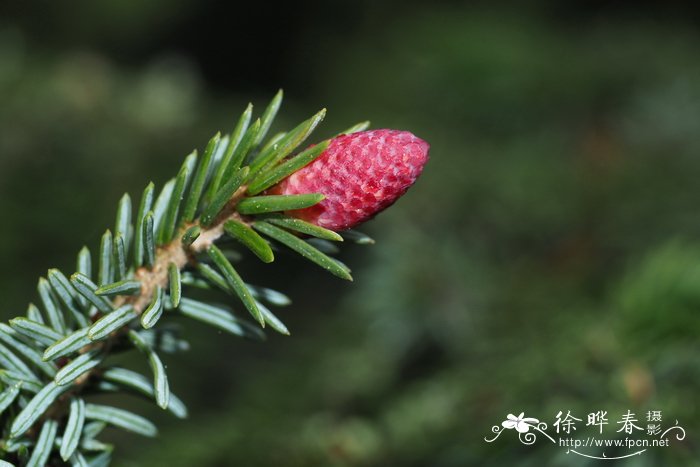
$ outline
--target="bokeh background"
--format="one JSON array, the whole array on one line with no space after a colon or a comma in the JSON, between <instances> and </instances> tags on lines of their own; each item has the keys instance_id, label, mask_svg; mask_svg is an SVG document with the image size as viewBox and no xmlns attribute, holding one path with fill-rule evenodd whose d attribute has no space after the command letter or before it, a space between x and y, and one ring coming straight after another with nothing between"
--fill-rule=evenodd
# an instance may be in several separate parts
<instances>
[{"instance_id":1,"label":"bokeh background","mask_svg":"<svg viewBox=\"0 0 700 467\"><path fill-rule=\"evenodd\" d=\"M399 203L363 228L378 244L366 247L347 245L340 257L354 269L355 283L345 284L288 255L267 269L247 260L241 270L251 282L277 286L295 300L278 314L292 330L292 338L273 335L264 343L235 339L194 324L185 325L192 347L188 353L166 357L172 388L190 407L190 420L177 421L133 397L114 401L158 420L162 435L153 441L112 431L118 466L354 466L595 465L543 440L525 447L509 432L490 445L483 440L508 413L525 413L551 424L559 409L584 419L589 411L608 410L613 438L621 414L631 409L642 422L647 410L663 410L664 427L679 421L688 437L667 449L654 449L616 465L698 465L700 418L700 17L689 2L525 2L309 1L278 4L177 0L40 2L0 2L0 315L6 319L20 314L34 297L36 280L50 266L71 270L76 252L84 243L95 248L104 229L112 224L116 202L125 190L136 196L150 179L160 185L175 173L184 155L219 130L229 130L249 99L260 109L280 86L287 96L276 129L282 129L326 106L330 112L319 134L325 137L360 120L371 119L374 127L406 128L432 143L432 158L421 179ZM607 449L608 457L628 451Z\"/></svg>"}]
</instances>

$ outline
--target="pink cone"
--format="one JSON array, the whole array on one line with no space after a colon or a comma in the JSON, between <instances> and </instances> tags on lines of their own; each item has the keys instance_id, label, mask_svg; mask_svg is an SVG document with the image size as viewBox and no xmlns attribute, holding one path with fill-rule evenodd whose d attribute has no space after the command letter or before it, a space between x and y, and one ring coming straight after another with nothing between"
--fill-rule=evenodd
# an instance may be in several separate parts
<instances>
[{"instance_id":1,"label":"pink cone","mask_svg":"<svg viewBox=\"0 0 700 467\"><path fill-rule=\"evenodd\" d=\"M392 204L407 191L421 173L428 158L429 144L407 131L379 129L338 136L331 141L327 149L312 163L296 172L269 190L268 194L291 194L320 193L326 198L318 204L306 209L291 211L287 214L334 231L348 229L368 220Z\"/></svg>"}]
</instances>

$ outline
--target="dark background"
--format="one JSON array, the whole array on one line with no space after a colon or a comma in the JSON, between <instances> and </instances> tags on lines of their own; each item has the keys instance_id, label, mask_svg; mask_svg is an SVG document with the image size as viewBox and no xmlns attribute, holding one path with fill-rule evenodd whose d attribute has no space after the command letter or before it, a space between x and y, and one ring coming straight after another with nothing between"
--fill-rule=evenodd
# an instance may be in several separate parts
<instances>
[{"instance_id":1,"label":"dark background","mask_svg":"<svg viewBox=\"0 0 700 467\"><path fill-rule=\"evenodd\" d=\"M35 295L36 278L52 266L72 270L75 252L84 244L96 248L103 229L113 224L116 202L125 190L136 196L150 179L160 185L177 171L182 158L220 129L228 132L249 99L260 111L279 86L285 89L285 103L275 129L282 130L325 106L330 110L318 138L368 118L375 126L408 129L431 143L431 160L419 182L396 206L364 227L378 242L368 247L346 245L340 257L354 269L355 283L345 284L288 255L267 269L247 260L241 270L251 282L277 286L295 300L278 314L292 330L292 337L271 336L265 344L234 339L194 324L182 322L193 348L186 354L165 357L173 389L190 407L190 421L176 421L144 402L125 397L113 403L143 412L160 423L161 435L154 441L114 432L117 465L334 465L343 466L584 465L596 463L540 440L528 448L507 431L491 445L482 439L510 413L536 417L551 425L559 409L582 418L598 409L609 411L608 438L618 437L616 421L629 409L645 424L647 410L663 410L665 428L679 421L688 437L668 448L653 449L617 465L698 465L700 422L700 316L700 17L691 2L339 2L258 2L82 0L82 2L0 2L0 310L5 319L21 314ZM132 364L148 371L137 355ZM629 453L609 448L607 456Z\"/></svg>"}]
</instances>

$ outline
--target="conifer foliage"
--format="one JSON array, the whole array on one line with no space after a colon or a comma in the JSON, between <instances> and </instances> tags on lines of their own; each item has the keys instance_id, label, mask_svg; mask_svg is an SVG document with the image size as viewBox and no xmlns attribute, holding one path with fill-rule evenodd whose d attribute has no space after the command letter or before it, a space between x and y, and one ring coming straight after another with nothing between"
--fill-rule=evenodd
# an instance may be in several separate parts
<instances>
[{"instance_id":1,"label":"conifer foliage","mask_svg":"<svg viewBox=\"0 0 700 467\"><path fill-rule=\"evenodd\" d=\"M248 284L235 266L236 248L246 248L264 263L271 263L280 247L290 249L341 279L352 280L350 269L330 254L336 249L333 243L348 240L363 244L374 243L368 236L352 230L338 231L326 229L307 214L309 208L323 209L322 201L328 196L335 197L331 215L338 215L339 204L355 210L352 220L367 219L389 205L413 183L427 160L427 144L409 133L386 130L365 131L369 122L360 123L341 133L348 139L360 131L369 134L353 141L361 153L358 141L373 140L383 172L369 183L374 187L371 207L338 201L338 193L306 192L283 193L289 176L307 168L306 181L315 161L328 156L327 149L334 148L333 163L337 165L337 144L333 138L299 150L325 116L325 108L286 132L267 137L282 100L281 90L256 120L249 104L230 134L212 136L200 155L196 150L186 157L177 175L158 189L150 182L135 204L127 193L119 201L114 227L103 234L98 249L81 248L74 274L52 269L37 283L38 301L29 305L25 315L0 324L0 456L0 465L41 465L67 463L78 466L108 465L114 447L98 440L107 424L148 437L157 435L157 427L146 418L121 408L90 402L89 394L127 392L146 397L178 418L187 417L186 405L169 390L168 375L159 355L184 351L189 347L168 321L168 314L196 320L235 336L261 338L266 327L284 335L290 332L270 308L291 303L282 292ZM141 353L152 371L148 375L105 363L107 356L130 349ZM230 295L237 311L189 297L192 289L219 289ZM392 180L385 199L376 198L384 174ZM409 148L384 143L387 137L413 144ZM365 152L362 167L374 167ZM387 162L391 155L397 155L395 166ZM332 227L347 228L348 222Z\"/></svg>"}]
</instances>

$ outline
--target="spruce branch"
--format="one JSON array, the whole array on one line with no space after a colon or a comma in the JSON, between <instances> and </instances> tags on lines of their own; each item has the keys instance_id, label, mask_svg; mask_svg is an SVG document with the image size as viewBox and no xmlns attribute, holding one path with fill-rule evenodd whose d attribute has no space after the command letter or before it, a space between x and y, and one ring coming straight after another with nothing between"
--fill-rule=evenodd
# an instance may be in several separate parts
<instances>
[{"instance_id":1,"label":"spruce branch","mask_svg":"<svg viewBox=\"0 0 700 467\"><path fill-rule=\"evenodd\" d=\"M144 396L181 419L187 416L186 406L170 390L168 376L159 354L181 352L189 347L166 318L171 314L193 319L238 336L260 338L265 326L288 336L288 328L266 305L285 306L291 302L283 293L246 283L235 266L237 253L225 244L229 238L265 263L274 262L273 244L280 244L343 279L352 280L350 269L331 255L337 250L331 243L349 240L365 245L374 241L350 228L366 220L393 203L418 177L427 159L428 144L407 132L388 130L365 131L368 122L357 124L342 134L304 149L298 150L325 117L325 108L290 130L264 140L282 103L281 90L251 125L253 107L249 103L230 135L214 134L200 156L196 150L187 156L178 173L157 192L153 182L145 187L136 209L128 193L119 200L114 227L103 234L95 263L87 246L79 251L75 273L69 275L52 268L37 286L41 308L30 303L26 315L0 325L0 455L18 465L42 465L69 462L73 465L107 465L113 448L95 439L107 424L149 437L157 435L157 427L143 417L119 408L91 403L87 398L93 393L130 392ZM191 288L219 289L235 297L252 318L251 322L227 307L190 298ZM110 354L134 348L145 357L151 370L151 377L103 363Z\"/></svg>"}]
</instances>

